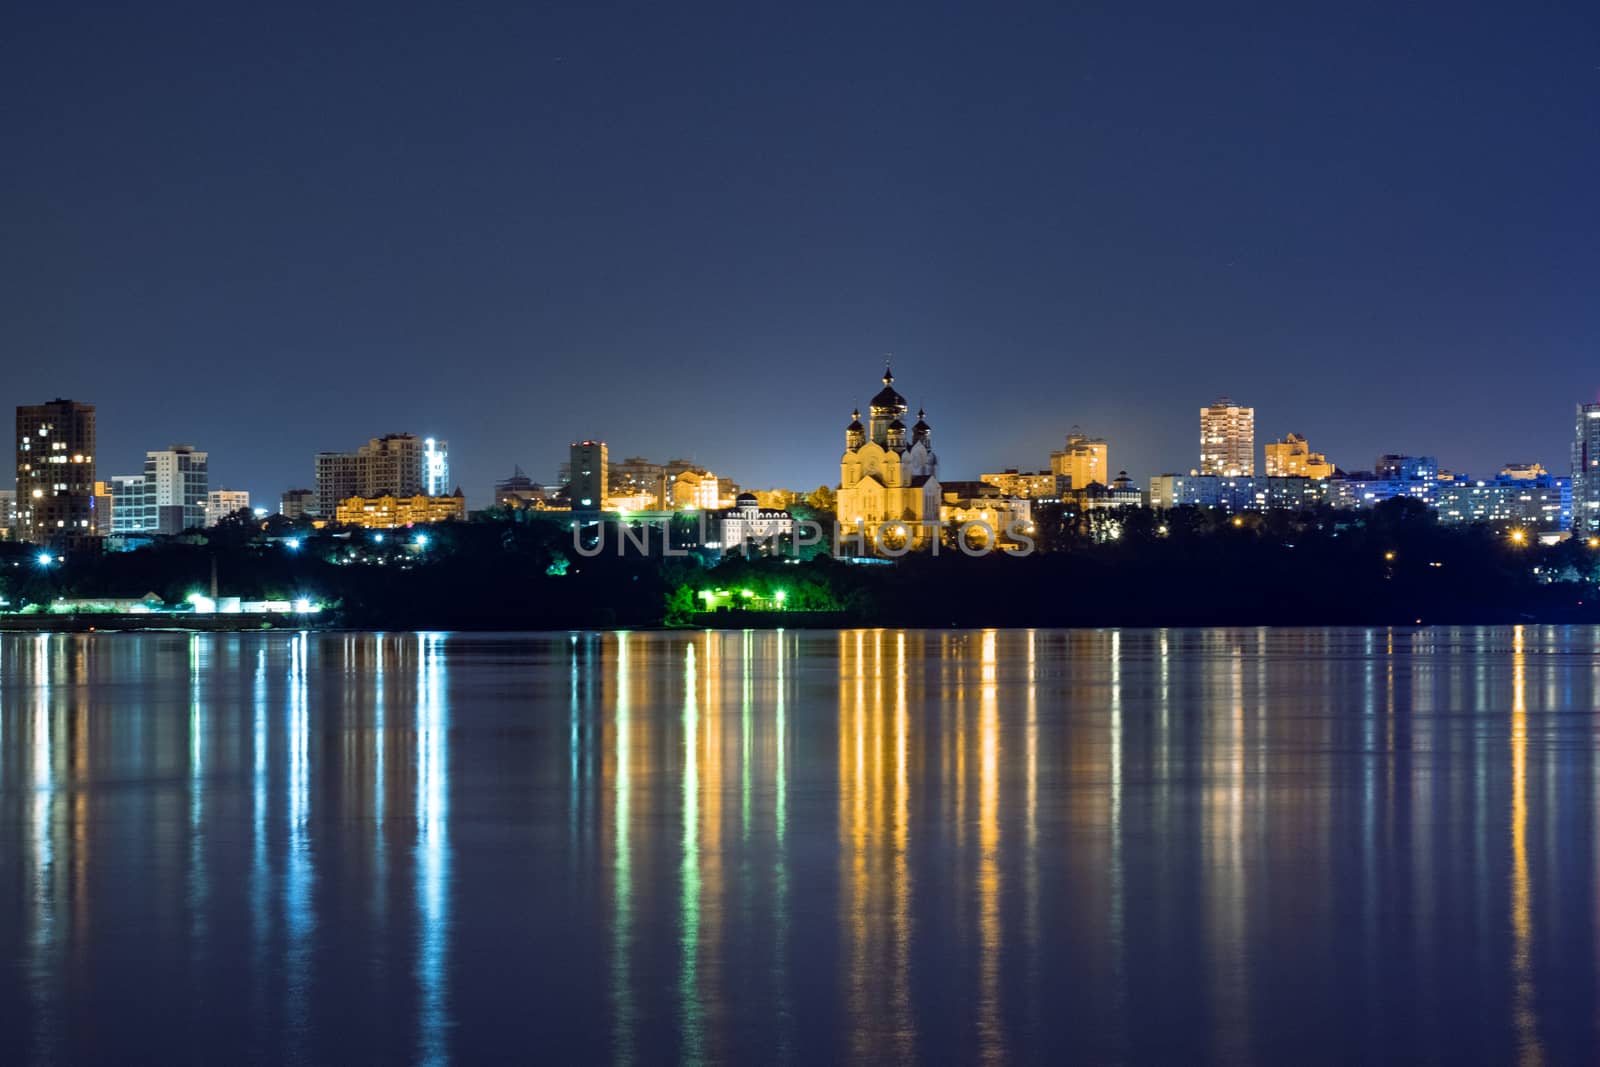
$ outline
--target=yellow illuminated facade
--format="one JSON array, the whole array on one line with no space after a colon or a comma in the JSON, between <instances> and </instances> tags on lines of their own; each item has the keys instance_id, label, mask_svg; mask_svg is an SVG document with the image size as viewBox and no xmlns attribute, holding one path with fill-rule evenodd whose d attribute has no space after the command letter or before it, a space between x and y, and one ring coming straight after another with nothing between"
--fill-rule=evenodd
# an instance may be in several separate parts
<instances>
[{"instance_id":1,"label":"yellow illuminated facade","mask_svg":"<svg viewBox=\"0 0 1600 1067\"><path fill-rule=\"evenodd\" d=\"M965 497L953 491L945 493L940 508L940 522L946 528L965 527L964 541L968 548L1000 548L1015 550L1024 546L1016 538L1016 534L1031 535L1034 529L1031 517L1031 501L1025 497L995 496ZM993 539L981 528L975 524L980 524L993 534Z\"/></svg>"},{"instance_id":2,"label":"yellow illuminated facade","mask_svg":"<svg viewBox=\"0 0 1600 1067\"><path fill-rule=\"evenodd\" d=\"M912 548L925 547L933 538L940 511L941 491L937 475L937 458L931 446L931 430L921 410L909 434L903 420L909 408L904 398L893 388L893 374L887 367L882 378L883 387L870 403L868 426L863 426L856 410L846 431L846 448L841 459L841 480L836 496L836 514L844 537L862 532L870 545L880 536L887 542L907 535ZM905 530L895 528L900 523L907 525Z\"/></svg>"},{"instance_id":3,"label":"yellow illuminated facade","mask_svg":"<svg viewBox=\"0 0 1600 1067\"><path fill-rule=\"evenodd\" d=\"M980 474L980 480L997 488L1004 496L1034 499L1057 497L1057 484L1056 475L1049 471L1033 472L1019 472L1014 469L1001 472Z\"/></svg>"},{"instance_id":4,"label":"yellow illuminated facade","mask_svg":"<svg viewBox=\"0 0 1600 1067\"><path fill-rule=\"evenodd\" d=\"M1290 432L1280 441L1268 443L1264 447L1264 464L1266 477L1306 477L1319 480L1333 477L1335 466L1327 460L1325 454L1310 452L1306 437Z\"/></svg>"},{"instance_id":5,"label":"yellow illuminated facade","mask_svg":"<svg viewBox=\"0 0 1600 1067\"><path fill-rule=\"evenodd\" d=\"M1068 436L1063 450L1051 453L1051 474L1059 478L1069 479L1065 488L1082 490L1092 483L1108 485L1109 459L1108 443L1103 439L1090 438L1075 428Z\"/></svg>"},{"instance_id":6,"label":"yellow illuminated facade","mask_svg":"<svg viewBox=\"0 0 1600 1067\"><path fill-rule=\"evenodd\" d=\"M335 520L342 525L352 525L372 529L385 529L411 525L450 521L462 521L467 517L464 497L459 489L454 494L447 496L433 496L419 495L411 497L384 496L375 498L351 497L339 502Z\"/></svg>"},{"instance_id":7,"label":"yellow illuminated facade","mask_svg":"<svg viewBox=\"0 0 1600 1067\"><path fill-rule=\"evenodd\" d=\"M721 506L721 500L719 480L715 475L707 471L686 470L680 473L673 479L671 489L671 502L675 510L695 509L714 510Z\"/></svg>"}]
</instances>

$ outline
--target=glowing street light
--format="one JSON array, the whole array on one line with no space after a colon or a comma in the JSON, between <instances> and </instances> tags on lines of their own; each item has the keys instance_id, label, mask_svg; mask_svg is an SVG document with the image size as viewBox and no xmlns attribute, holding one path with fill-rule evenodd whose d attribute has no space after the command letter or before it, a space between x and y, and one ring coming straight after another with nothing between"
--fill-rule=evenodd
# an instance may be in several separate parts
<instances>
[{"instance_id":1,"label":"glowing street light","mask_svg":"<svg viewBox=\"0 0 1600 1067\"><path fill-rule=\"evenodd\" d=\"M414 540L415 546L419 548L426 548L429 543L429 537L425 534L417 534Z\"/></svg>"},{"instance_id":2,"label":"glowing street light","mask_svg":"<svg viewBox=\"0 0 1600 1067\"><path fill-rule=\"evenodd\" d=\"M1520 545L1526 543L1526 533L1521 529L1511 531L1510 538L1514 543Z\"/></svg>"},{"instance_id":3,"label":"glowing street light","mask_svg":"<svg viewBox=\"0 0 1600 1067\"><path fill-rule=\"evenodd\" d=\"M53 557L47 553L40 553L37 557L37 562L40 567L49 567L53 561Z\"/></svg>"},{"instance_id":4,"label":"glowing street light","mask_svg":"<svg viewBox=\"0 0 1600 1067\"><path fill-rule=\"evenodd\" d=\"M297 551L301 546L301 541L297 538L287 538L284 543L287 548L291 551Z\"/></svg>"}]
</instances>

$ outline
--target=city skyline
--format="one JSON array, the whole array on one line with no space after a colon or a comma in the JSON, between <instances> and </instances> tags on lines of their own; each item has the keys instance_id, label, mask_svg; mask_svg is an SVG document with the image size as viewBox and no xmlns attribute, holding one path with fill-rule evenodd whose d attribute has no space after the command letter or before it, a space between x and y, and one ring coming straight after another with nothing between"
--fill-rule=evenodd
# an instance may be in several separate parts
<instances>
[{"instance_id":1,"label":"city skyline","mask_svg":"<svg viewBox=\"0 0 1600 1067\"><path fill-rule=\"evenodd\" d=\"M1374 469L1373 457L1381 461L1385 455L1424 455L1438 458L1440 468L1476 479L1491 478L1506 466L1530 463L1541 465L1555 475L1565 475L1572 444L1570 414L1573 404L1568 404L1564 447L1551 456L1507 450L1500 459L1476 467L1452 462L1449 453L1427 446L1394 452L1384 451L1344 456L1327 451L1327 462L1346 474L1370 473ZM1116 446L1118 459L1106 471L1106 482L1121 472L1127 473L1136 485L1147 489L1151 479L1163 475L1203 473L1203 448L1194 444L1194 431L1191 424L1189 457L1174 456L1147 469L1136 469L1120 459L1127 454L1141 455L1149 452L1136 440L1122 441L1093 427L1095 437L1102 447L1107 439ZM1061 455L1062 444L1081 432L1083 425L1075 421L1070 428L1058 434L1054 442L1040 454L1010 455L992 464L961 463L955 470L962 476L978 477L979 473L1007 471L1048 470L1055 461L1052 454ZM751 465L749 452L732 454L723 469L732 480L747 488L758 489L778 488L804 492L823 486L838 488L838 477L829 478L829 470L837 470L837 442L827 468L789 483L754 480L743 472ZM448 463L444 467L449 483L439 495L448 495L459 488L466 498L469 508L481 508L494 503L492 485L508 476L509 468L492 475L486 485L480 486L457 473L462 469L473 470L482 467L485 461L480 457L476 462L452 449ZM216 483L247 492L256 507L276 511L276 504L283 493L317 484L317 470L321 457L338 455L354 457L354 451L339 452L334 449L322 449L309 455L310 473L301 484L292 478L280 479L281 485L261 487L243 484L243 478L230 478ZM559 484L560 471L566 466L572 442L543 461L513 461L510 467L536 472L529 475L533 481L549 488ZM95 462L99 479L106 482L129 475L136 476L143 468L145 455L158 450L153 448L141 449L140 459L123 464L120 460L106 463L107 450L100 447ZM685 453L674 446L618 447L605 434L596 434L592 439L614 455L677 456ZM1277 433L1255 434L1263 438L1250 444L1255 468L1262 472L1267 448L1287 436L1306 438L1307 434L1297 430L1285 430ZM388 430L371 435L371 442L392 438L414 438L419 449L425 441L429 449L436 438L431 431L425 435L404 431ZM115 408L70 396L57 396L47 402L54 403L65 400L100 408L103 414L115 415ZM106 419L98 419L96 434L100 441L107 440ZM337 432L347 438L364 433L359 427L347 427ZM259 445L243 458L276 452L270 445L263 450ZM1218 403L1231 401L1224 395L1220 401L1212 401L1202 408L1202 427L1206 411ZM945 452L943 422L940 418L941 451ZM693 456L685 456L708 468L716 467ZM1037 433L1029 427L1023 435L1031 440ZM1314 440L1318 454L1324 453L1320 440ZM47 403L36 399L18 405ZM984 453L993 453L994 447L981 448ZM1187 409L1192 421L1194 408L1191 404ZM470 430L458 436L470 440ZM446 442L439 436L441 450ZM837 438L837 429L829 436Z\"/></svg>"},{"instance_id":2,"label":"city skyline","mask_svg":"<svg viewBox=\"0 0 1600 1067\"><path fill-rule=\"evenodd\" d=\"M1335 460L1424 450L1471 472L1566 454L1569 404L1599 396L1592 360L1600 319L1593 297L1595 71L1586 18L1574 11L1519 21L1386 10L1381 18L1312 18L1288 12L1019 10L1011 17L905 8L660 12L508 11L442 28L424 12L397 7L329 11L286 5L234 29L184 10L110 10L76 21L39 8L20 14L0 86L41 105L16 119L5 183L0 293L8 407L60 395L102 404L106 472L172 440L194 441L217 456L216 476L265 500L311 479L310 454L398 429L450 438L461 484L477 503L515 463L547 480L571 440L604 436L617 455L679 453L753 485L820 483L836 462L836 425L886 351L919 392L953 465L970 472L1039 463L1075 423L1119 444L1117 466L1147 476L1192 455L1193 409L1224 391L1255 407L1262 441L1298 432Z\"/></svg>"}]
</instances>

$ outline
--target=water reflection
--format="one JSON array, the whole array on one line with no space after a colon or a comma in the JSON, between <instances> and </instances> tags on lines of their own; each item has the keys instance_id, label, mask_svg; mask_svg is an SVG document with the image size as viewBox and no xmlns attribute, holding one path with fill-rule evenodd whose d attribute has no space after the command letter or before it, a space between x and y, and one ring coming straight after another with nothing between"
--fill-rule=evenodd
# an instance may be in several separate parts
<instances>
[{"instance_id":1,"label":"water reflection","mask_svg":"<svg viewBox=\"0 0 1600 1067\"><path fill-rule=\"evenodd\" d=\"M446 973L451 921L449 891L450 846L448 826L448 745L449 713L445 696L445 661L441 634L419 634L417 656L416 859L418 873L416 881L417 918L420 934L417 954L419 1057L423 1063L440 1063L447 1057L446 1037L450 1022Z\"/></svg>"},{"instance_id":2,"label":"water reflection","mask_svg":"<svg viewBox=\"0 0 1600 1067\"><path fill-rule=\"evenodd\" d=\"M1592 828L1600 781L1592 715L1600 700L1595 631L1531 627L1413 631L743 632L540 635L175 634L0 637L0 951L0 1002L17 1062L89 1059L345 1060L442 1062L507 1054L554 1060L904 1061L1397 1059L1583 1061L1600 1035L1588 1006L1600 998L1600 837Z\"/></svg>"},{"instance_id":3,"label":"water reflection","mask_svg":"<svg viewBox=\"0 0 1600 1067\"><path fill-rule=\"evenodd\" d=\"M1511 888L1511 923L1514 941L1512 953L1514 984L1514 1010L1520 1062L1529 1067L1542 1063L1543 1057L1538 1035L1532 969L1531 896L1527 850L1527 700L1525 628L1518 625L1513 632L1512 661L1512 707L1510 727L1512 778L1511 816L1512 861Z\"/></svg>"}]
</instances>

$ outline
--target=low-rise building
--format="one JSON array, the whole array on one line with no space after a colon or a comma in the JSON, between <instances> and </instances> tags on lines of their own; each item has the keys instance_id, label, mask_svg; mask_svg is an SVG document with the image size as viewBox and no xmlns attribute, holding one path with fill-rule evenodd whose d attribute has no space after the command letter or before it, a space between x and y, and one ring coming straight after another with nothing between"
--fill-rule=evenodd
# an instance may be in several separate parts
<instances>
[{"instance_id":1,"label":"low-rise building","mask_svg":"<svg viewBox=\"0 0 1600 1067\"><path fill-rule=\"evenodd\" d=\"M772 542L774 538L793 537L796 523L788 510L764 508L754 494L746 492L738 494L733 508L722 511L718 517L718 544L706 546L720 548L724 554L737 550L748 543L763 544Z\"/></svg>"},{"instance_id":2,"label":"low-rise building","mask_svg":"<svg viewBox=\"0 0 1600 1067\"><path fill-rule=\"evenodd\" d=\"M1013 542L1012 531L1032 531L1032 501L1028 498L1005 495L991 483L980 481L950 481L941 483L940 521L947 528L983 524L996 536L992 544L980 545L970 530L967 543L972 547L1005 547Z\"/></svg>"},{"instance_id":3,"label":"low-rise building","mask_svg":"<svg viewBox=\"0 0 1600 1067\"><path fill-rule=\"evenodd\" d=\"M204 524L207 528L214 526L225 517L243 509L247 511L250 507L250 495L247 491L219 489L208 491L204 508Z\"/></svg>"},{"instance_id":4,"label":"low-rise building","mask_svg":"<svg viewBox=\"0 0 1600 1067\"><path fill-rule=\"evenodd\" d=\"M409 497L382 496L373 498L354 496L340 502L336 511L336 521L343 525L353 525L371 529L381 529L448 521L462 521L467 517L464 495L457 489L453 494L445 496L429 496L422 494Z\"/></svg>"},{"instance_id":5,"label":"low-rise building","mask_svg":"<svg viewBox=\"0 0 1600 1067\"><path fill-rule=\"evenodd\" d=\"M980 480L996 487L1005 496L1033 499L1053 499L1059 496L1057 475L1049 471L1021 472L1015 469L1007 469L1001 472L980 474Z\"/></svg>"},{"instance_id":6,"label":"low-rise building","mask_svg":"<svg viewBox=\"0 0 1600 1067\"><path fill-rule=\"evenodd\" d=\"M1269 477L1305 477L1313 479L1325 479L1334 476L1335 466L1329 462L1324 454L1310 451L1307 438L1295 433L1289 433L1280 441L1268 443L1264 447L1264 472Z\"/></svg>"},{"instance_id":7,"label":"low-rise building","mask_svg":"<svg viewBox=\"0 0 1600 1067\"><path fill-rule=\"evenodd\" d=\"M1232 477L1191 473L1158 475L1151 478L1149 504L1158 510L1182 507L1216 508L1228 513L1277 509L1302 510L1328 501L1334 484L1331 480L1300 477Z\"/></svg>"},{"instance_id":8,"label":"low-rise building","mask_svg":"<svg viewBox=\"0 0 1600 1067\"><path fill-rule=\"evenodd\" d=\"M493 499L496 506L515 510L544 508L549 503L550 493L544 486L533 480L518 466L514 466L512 475L496 482L494 486Z\"/></svg>"},{"instance_id":9,"label":"low-rise building","mask_svg":"<svg viewBox=\"0 0 1600 1067\"><path fill-rule=\"evenodd\" d=\"M1328 502L1336 508L1355 509L1369 508L1395 497L1410 497L1421 501L1431 507L1435 506L1436 481L1434 477L1381 477L1368 472L1358 472L1348 477L1331 479ZM1387 470L1398 470L1402 468L1388 466Z\"/></svg>"},{"instance_id":10,"label":"low-rise building","mask_svg":"<svg viewBox=\"0 0 1600 1067\"><path fill-rule=\"evenodd\" d=\"M717 510L720 503L720 487L717 477L709 472L690 470L685 470L676 475L672 482L671 495L671 506L675 509Z\"/></svg>"},{"instance_id":11,"label":"low-rise building","mask_svg":"<svg viewBox=\"0 0 1600 1067\"><path fill-rule=\"evenodd\" d=\"M318 516L318 497L315 490L301 488L284 491L280 500L280 514L293 521Z\"/></svg>"},{"instance_id":12,"label":"low-rise building","mask_svg":"<svg viewBox=\"0 0 1600 1067\"><path fill-rule=\"evenodd\" d=\"M1111 509L1142 506L1145 502L1145 495L1132 481L1126 471L1120 471L1108 486L1094 481L1081 490L1071 490L1068 494L1076 504L1086 510Z\"/></svg>"},{"instance_id":13,"label":"low-rise building","mask_svg":"<svg viewBox=\"0 0 1600 1067\"><path fill-rule=\"evenodd\" d=\"M1457 477L1438 486L1436 504L1439 521L1443 524L1467 524L1476 523L1509 524L1551 531L1569 529L1572 518L1572 483L1570 478L1552 478L1540 468L1537 474L1525 475L1522 470L1507 467L1494 480L1484 481Z\"/></svg>"}]
</instances>

